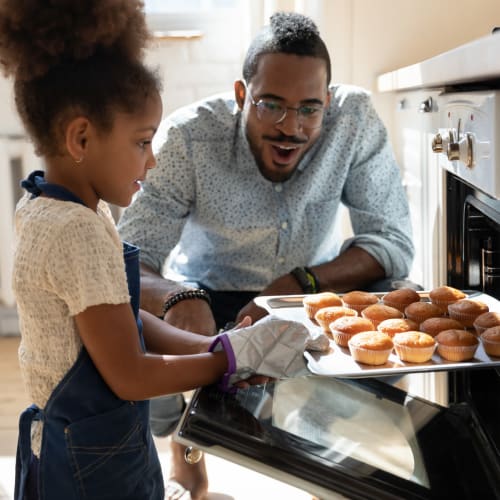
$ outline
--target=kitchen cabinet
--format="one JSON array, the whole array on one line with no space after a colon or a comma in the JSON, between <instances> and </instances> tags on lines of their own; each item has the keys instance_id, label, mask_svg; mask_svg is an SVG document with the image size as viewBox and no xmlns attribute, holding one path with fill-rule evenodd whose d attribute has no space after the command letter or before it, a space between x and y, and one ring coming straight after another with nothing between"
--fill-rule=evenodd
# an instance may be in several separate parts
<instances>
[{"instance_id":1,"label":"kitchen cabinet","mask_svg":"<svg viewBox=\"0 0 500 500\"><path fill-rule=\"evenodd\" d=\"M403 181L409 202L415 249L415 257L410 276L411 280L419 284L427 291L446 282L445 229L444 173L439 166L437 156L432 152L431 145L432 139L438 127L438 109L437 100L440 90L408 90L403 92L394 92L394 136L393 141L395 153L402 172Z\"/></svg>"}]
</instances>

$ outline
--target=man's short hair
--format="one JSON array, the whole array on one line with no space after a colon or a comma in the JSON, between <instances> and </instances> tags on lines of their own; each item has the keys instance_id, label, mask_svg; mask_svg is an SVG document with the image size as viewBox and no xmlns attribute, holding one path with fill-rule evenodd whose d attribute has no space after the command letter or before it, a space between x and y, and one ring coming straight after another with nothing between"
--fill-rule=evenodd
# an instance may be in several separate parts
<instances>
[{"instance_id":1,"label":"man's short hair","mask_svg":"<svg viewBox=\"0 0 500 500\"><path fill-rule=\"evenodd\" d=\"M329 54L325 44L321 38L316 24L308 17L298 13L290 12L277 12L270 17L270 24L266 26L259 32L250 45L243 64L243 79L249 83L256 72L259 59L264 54L282 53L322 58L325 62L327 71L327 86L330 82L331 76L331 64Z\"/></svg>"}]
</instances>

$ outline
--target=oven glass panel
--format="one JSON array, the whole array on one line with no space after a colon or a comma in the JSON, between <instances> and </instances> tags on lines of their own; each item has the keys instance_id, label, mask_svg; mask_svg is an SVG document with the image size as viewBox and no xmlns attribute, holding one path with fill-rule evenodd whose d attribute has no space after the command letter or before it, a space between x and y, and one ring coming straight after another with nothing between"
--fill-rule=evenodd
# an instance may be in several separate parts
<instances>
[{"instance_id":1,"label":"oven glass panel","mask_svg":"<svg viewBox=\"0 0 500 500\"><path fill-rule=\"evenodd\" d=\"M419 429L414 426L408 405L409 400L401 404L368 392L361 387L335 380L304 378L296 381L289 380L277 383L274 392L270 424L274 427L318 445L316 452L318 456L337 464L348 462L361 473L374 469L384 471L428 488L429 485L416 435ZM426 419L432 419L439 410L433 407L426 407ZM421 426L423 422L415 421L416 426Z\"/></svg>"},{"instance_id":2,"label":"oven glass panel","mask_svg":"<svg viewBox=\"0 0 500 500\"><path fill-rule=\"evenodd\" d=\"M209 452L214 446L214 453L248 467L257 461L265 470L285 472L290 483L305 490L302 483L292 481L297 477L311 485L306 491L319 495L326 490L342 494L351 499L362 498L392 499L435 498L473 499L482 498L500 498L500 472L495 450L487 446L481 426L472 408L464 404L449 409L413 396L375 378L349 379L311 376L280 381L238 390L234 395L222 393L215 387L207 387L196 392L178 429L178 439Z\"/></svg>"}]
</instances>

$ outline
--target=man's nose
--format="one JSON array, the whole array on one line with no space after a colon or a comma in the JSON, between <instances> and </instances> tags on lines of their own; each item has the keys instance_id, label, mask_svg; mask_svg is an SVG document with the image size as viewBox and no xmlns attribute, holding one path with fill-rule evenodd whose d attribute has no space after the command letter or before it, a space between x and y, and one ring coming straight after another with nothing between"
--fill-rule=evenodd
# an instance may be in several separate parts
<instances>
[{"instance_id":1,"label":"man's nose","mask_svg":"<svg viewBox=\"0 0 500 500\"><path fill-rule=\"evenodd\" d=\"M296 132L302 130L302 126L299 120L299 114L297 109L293 108L287 108L287 111L283 119L276 124L276 127L284 134L290 136L296 135Z\"/></svg>"}]
</instances>

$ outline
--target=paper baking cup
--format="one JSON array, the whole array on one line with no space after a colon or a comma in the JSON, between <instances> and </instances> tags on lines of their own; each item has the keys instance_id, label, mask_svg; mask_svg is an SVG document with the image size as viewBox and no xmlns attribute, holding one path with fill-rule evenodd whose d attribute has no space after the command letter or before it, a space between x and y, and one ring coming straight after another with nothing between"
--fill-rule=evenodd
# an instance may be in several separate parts
<instances>
[{"instance_id":1,"label":"paper baking cup","mask_svg":"<svg viewBox=\"0 0 500 500\"><path fill-rule=\"evenodd\" d=\"M476 325L473 326L473 327L477 335L480 336L488 327L484 327Z\"/></svg>"},{"instance_id":2,"label":"paper baking cup","mask_svg":"<svg viewBox=\"0 0 500 500\"><path fill-rule=\"evenodd\" d=\"M469 360L473 358L479 344L468 346L449 346L441 344L438 344L437 349L438 354L444 359L451 361L457 361L457 362Z\"/></svg>"},{"instance_id":3,"label":"paper baking cup","mask_svg":"<svg viewBox=\"0 0 500 500\"><path fill-rule=\"evenodd\" d=\"M332 330L331 332L334 342L338 345L342 347L348 347L348 341L356 334L354 333L351 334L342 332L336 330Z\"/></svg>"},{"instance_id":4,"label":"paper baking cup","mask_svg":"<svg viewBox=\"0 0 500 500\"><path fill-rule=\"evenodd\" d=\"M394 348L399 358L403 361L415 363L421 363L426 362L430 360L436 348L436 344L431 346L419 347L412 347L401 345L395 343Z\"/></svg>"},{"instance_id":5,"label":"paper baking cup","mask_svg":"<svg viewBox=\"0 0 500 500\"><path fill-rule=\"evenodd\" d=\"M484 350L489 356L500 357L500 342L491 341L482 337L481 338Z\"/></svg>"},{"instance_id":6,"label":"paper baking cup","mask_svg":"<svg viewBox=\"0 0 500 500\"><path fill-rule=\"evenodd\" d=\"M318 324L314 316L316 313L320 308L321 307L313 306L312 306L308 304L304 304L304 309L308 317L314 324Z\"/></svg>"},{"instance_id":7,"label":"paper baking cup","mask_svg":"<svg viewBox=\"0 0 500 500\"><path fill-rule=\"evenodd\" d=\"M403 313L404 313L405 308L410 304L408 303L394 302L389 300L383 299L382 301L384 305L394 308L398 310Z\"/></svg>"},{"instance_id":8,"label":"paper baking cup","mask_svg":"<svg viewBox=\"0 0 500 500\"><path fill-rule=\"evenodd\" d=\"M449 301L443 300L441 300L431 299L431 303L435 305L440 308L443 313L443 314L448 315L448 306L456 302L461 299L447 300Z\"/></svg>"},{"instance_id":9,"label":"paper baking cup","mask_svg":"<svg viewBox=\"0 0 500 500\"><path fill-rule=\"evenodd\" d=\"M392 347L389 349L382 350L378 350L368 349L355 346L354 348L349 342L348 346L352 357L356 361L364 364L371 365L382 365L386 363L392 351Z\"/></svg>"},{"instance_id":10,"label":"paper baking cup","mask_svg":"<svg viewBox=\"0 0 500 500\"><path fill-rule=\"evenodd\" d=\"M453 311L449 311L448 313L450 318L455 319L464 325L464 327L469 328L473 328L473 324L475 320L481 313L472 314L460 313L454 313Z\"/></svg>"},{"instance_id":11,"label":"paper baking cup","mask_svg":"<svg viewBox=\"0 0 500 500\"><path fill-rule=\"evenodd\" d=\"M376 303L359 304L355 304L343 302L345 307L352 309L354 309L360 315L363 310L369 306L376 304Z\"/></svg>"}]
</instances>

